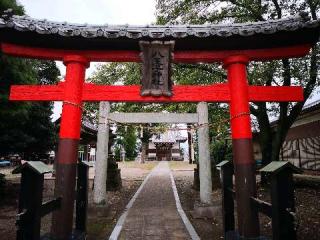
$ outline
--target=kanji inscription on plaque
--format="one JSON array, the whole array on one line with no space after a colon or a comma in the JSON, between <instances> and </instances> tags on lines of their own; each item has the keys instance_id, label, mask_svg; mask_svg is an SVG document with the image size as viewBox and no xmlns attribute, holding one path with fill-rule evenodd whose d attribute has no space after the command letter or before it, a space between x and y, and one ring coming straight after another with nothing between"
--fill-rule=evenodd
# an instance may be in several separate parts
<instances>
[{"instance_id":1,"label":"kanji inscription on plaque","mask_svg":"<svg viewBox=\"0 0 320 240\"><path fill-rule=\"evenodd\" d=\"M174 43L173 41L161 42L163 41L154 41L150 42L142 41L140 42L142 65L142 85L140 93L143 96L172 96L171 68L172 57L173 53Z\"/></svg>"}]
</instances>

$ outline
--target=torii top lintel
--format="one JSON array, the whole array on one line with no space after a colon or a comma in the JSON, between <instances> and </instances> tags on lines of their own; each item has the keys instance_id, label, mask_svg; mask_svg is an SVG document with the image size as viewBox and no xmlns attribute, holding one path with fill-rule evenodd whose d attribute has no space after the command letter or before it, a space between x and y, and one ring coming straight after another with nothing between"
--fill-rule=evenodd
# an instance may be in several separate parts
<instances>
[{"instance_id":1,"label":"torii top lintel","mask_svg":"<svg viewBox=\"0 0 320 240\"><path fill-rule=\"evenodd\" d=\"M213 25L165 26L154 25L141 27L135 26L100 26L59 23L32 19L25 16L15 16L8 14L0 17L0 40L2 52L13 56L57 60L63 60L67 66L66 82L50 86L11 86L10 100L44 101L63 100L71 106L71 102L77 106L83 101L118 101L141 102L197 102L201 101L214 102L232 102L231 84L217 84L205 86L173 86L174 97L142 97L139 93L140 86L99 86L91 84L83 84L85 68L90 61L123 62L136 62L140 61L139 41L159 41L175 40L174 62L223 62L228 69L228 81L230 76L245 74L244 65L249 61L257 60L262 61L285 58L303 56L307 54L312 46L319 38L320 21L310 20L304 13L287 19L241 24L217 24ZM274 87L250 86L246 85L241 86L247 91L245 98L250 101L301 101L303 97L302 87ZM244 61L242 66L231 67L226 65L235 60ZM77 64L71 62L76 60Z\"/></svg>"},{"instance_id":2,"label":"torii top lintel","mask_svg":"<svg viewBox=\"0 0 320 240\"><path fill-rule=\"evenodd\" d=\"M60 23L33 19L26 16L18 16L7 14L0 17L0 39L2 52L15 56L48 59L61 60L67 55L76 54L86 57L89 61L130 62L140 61L139 54L139 41L145 41L160 40L164 41L175 40L175 47L174 62L220 62L227 57L233 55L245 55L251 60L268 60L303 56L307 54L311 46L318 40L320 21L310 20L307 15L303 14L285 19L251 23L233 24L191 25L151 25L145 26L115 25L93 25Z\"/></svg>"}]
</instances>

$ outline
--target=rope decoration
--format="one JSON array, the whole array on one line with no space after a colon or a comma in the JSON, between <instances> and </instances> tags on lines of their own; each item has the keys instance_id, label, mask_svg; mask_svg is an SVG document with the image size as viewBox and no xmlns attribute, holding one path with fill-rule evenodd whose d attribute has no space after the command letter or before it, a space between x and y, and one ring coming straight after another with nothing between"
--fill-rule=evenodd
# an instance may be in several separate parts
<instances>
[{"instance_id":1,"label":"rope decoration","mask_svg":"<svg viewBox=\"0 0 320 240\"><path fill-rule=\"evenodd\" d=\"M83 108L82 104L78 104L73 102L67 101L63 101L64 104L68 104L79 108L79 109L83 110Z\"/></svg>"},{"instance_id":2,"label":"rope decoration","mask_svg":"<svg viewBox=\"0 0 320 240\"><path fill-rule=\"evenodd\" d=\"M241 113L231 116L230 120L232 121L233 120L240 117L245 116L250 116L250 112L241 112Z\"/></svg>"},{"instance_id":3,"label":"rope decoration","mask_svg":"<svg viewBox=\"0 0 320 240\"><path fill-rule=\"evenodd\" d=\"M175 126L177 127L149 126L143 126L140 124L135 124L138 129L139 135L143 136L143 129L146 129L156 133L167 131L187 131L192 133L193 132L199 129L204 127L213 128L217 128L217 131L220 132L221 126L221 124L225 124L237 118L244 116L250 116L250 112L241 112L241 113L234 115L227 119L223 119L218 122L212 123L194 124L188 127L181 127ZM129 125L129 124L125 123L118 122L112 119L107 118L106 117L104 122L100 122L97 124L102 124L107 125L105 124L112 125L113 123L114 127L116 125L120 127L124 127L126 132ZM134 124L130 124L130 125L134 125Z\"/></svg>"}]
</instances>

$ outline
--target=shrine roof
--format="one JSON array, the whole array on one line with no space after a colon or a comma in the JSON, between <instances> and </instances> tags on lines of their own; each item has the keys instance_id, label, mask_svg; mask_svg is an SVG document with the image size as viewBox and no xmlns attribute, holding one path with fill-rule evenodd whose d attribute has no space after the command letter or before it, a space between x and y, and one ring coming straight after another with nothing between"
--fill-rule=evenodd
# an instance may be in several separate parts
<instances>
[{"instance_id":1,"label":"shrine roof","mask_svg":"<svg viewBox=\"0 0 320 240\"><path fill-rule=\"evenodd\" d=\"M48 48L98 50L139 50L139 40L145 40L147 41L158 40L164 41L175 40L175 50L198 50L251 49L268 48L311 43L315 43L319 37L320 21L311 20L305 12L298 15L284 19L247 23L223 24L199 25L148 25L144 26L122 25L101 25L75 24L34 19L27 16L21 16L11 15L8 10L0 19L0 41L9 43Z\"/></svg>"}]
</instances>

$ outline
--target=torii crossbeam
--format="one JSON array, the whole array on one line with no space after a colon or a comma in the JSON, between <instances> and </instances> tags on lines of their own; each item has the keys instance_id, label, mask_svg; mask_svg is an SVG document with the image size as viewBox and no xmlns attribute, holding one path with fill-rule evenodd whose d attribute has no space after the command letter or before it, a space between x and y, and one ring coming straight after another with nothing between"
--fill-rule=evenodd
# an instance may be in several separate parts
<instances>
[{"instance_id":1,"label":"torii crossbeam","mask_svg":"<svg viewBox=\"0 0 320 240\"><path fill-rule=\"evenodd\" d=\"M81 95L82 95L82 101L99 101L122 102L202 102L230 102L231 97L229 84L217 84L202 86L173 86L173 97L144 97L140 96L140 86L136 85L125 86L97 85L88 83L84 83ZM62 82L57 85L53 86L40 85L42 86L18 85L11 86L10 96L10 100L17 101L64 101L66 84ZM303 92L301 87L297 86L288 87L254 86L248 86L249 101L254 102L281 102L292 101L294 102L303 100Z\"/></svg>"},{"instance_id":2,"label":"torii crossbeam","mask_svg":"<svg viewBox=\"0 0 320 240\"><path fill-rule=\"evenodd\" d=\"M138 102L227 102L230 106L230 117L233 145L233 159L235 170L238 229L241 239L256 239L260 236L258 212L251 205L251 197L256 197L255 173L252 146L252 137L249 106L249 102L274 101L303 101L303 92L301 87L278 87L248 86L246 67L250 61L266 61L285 58L306 56L319 37L320 22L311 20L304 14L286 19L245 24L172 26L96 26L49 22L6 14L0 18L0 40L2 52L13 56L42 59L62 60L67 67L65 82L54 86L12 86L10 99L18 101L63 101L55 189L55 194L62 197L61 209L53 214L52 234L59 239L68 239L72 231L73 217L73 209L77 155L83 101ZM228 83L203 86L174 86L172 97L140 97L139 86L103 86L84 83L86 69L91 61L122 62L139 62L139 41L175 41L173 62L196 63L222 63L227 72Z\"/></svg>"}]
</instances>

